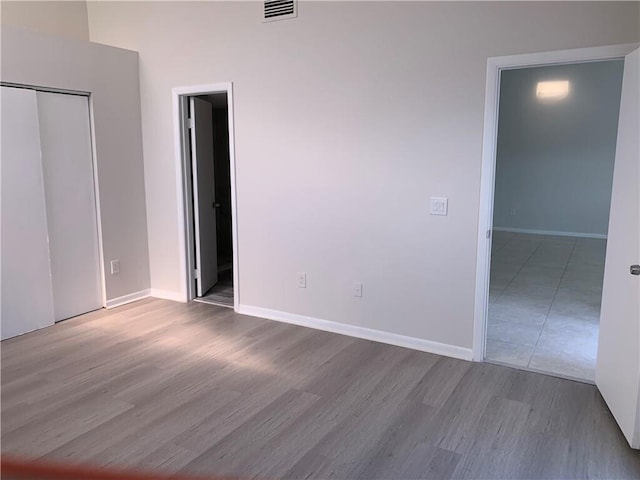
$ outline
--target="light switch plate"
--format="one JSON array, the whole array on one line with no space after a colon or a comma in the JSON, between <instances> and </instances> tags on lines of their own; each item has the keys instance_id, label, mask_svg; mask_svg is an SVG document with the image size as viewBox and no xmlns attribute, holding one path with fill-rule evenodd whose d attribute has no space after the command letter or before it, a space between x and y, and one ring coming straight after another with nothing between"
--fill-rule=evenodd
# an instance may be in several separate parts
<instances>
[{"instance_id":1,"label":"light switch plate","mask_svg":"<svg viewBox=\"0 0 640 480\"><path fill-rule=\"evenodd\" d=\"M111 260L110 263L110 271L111 275L115 275L119 274L120 270L119 265L119 260L115 259L117 260Z\"/></svg>"},{"instance_id":2,"label":"light switch plate","mask_svg":"<svg viewBox=\"0 0 640 480\"><path fill-rule=\"evenodd\" d=\"M430 215L439 215L446 216L448 213L448 198L444 197L431 197L430 202Z\"/></svg>"}]
</instances>

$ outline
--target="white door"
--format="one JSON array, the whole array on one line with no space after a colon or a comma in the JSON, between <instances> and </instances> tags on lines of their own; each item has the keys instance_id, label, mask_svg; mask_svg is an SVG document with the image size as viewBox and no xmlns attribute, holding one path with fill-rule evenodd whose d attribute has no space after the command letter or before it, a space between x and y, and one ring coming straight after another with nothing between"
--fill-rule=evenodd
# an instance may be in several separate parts
<instances>
[{"instance_id":1,"label":"white door","mask_svg":"<svg viewBox=\"0 0 640 480\"><path fill-rule=\"evenodd\" d=\"M196 265L199 274L196 280L198 296L202 296L218 282L215 193L212 107L208 102L191 96L190 101L190 116L192 120L191 137L191 150L193 183L195 242L196 253L195 257Z\"/></svg>"},{"instance_id":2,"label":"white door","mask_svg":"<svg viewBox=\"0 0 640 480\"><path fill-rule=\"evenodd\" d=\"M640 121L639 94L640 50L636 50L625 58L610 216L602 300L599 341L596 368L596 384L630 445L634 448L640 448L640 277L630 274L630 265L640 263L640 154L639 141Z\"/></svg>"},{"instance_id":3,"label":"white door","mask_svg":"<svg viewBox=\"0 0 640 480\"><path fill-rule=\"evenodd\" d=\"M5 339L53 324L53 304L47 233L47 221L40 149L40 138L36 94L34 90L0 87L1 127L1 160L0 169L1 187L1 241L0 264L1 278L0 307L1 325L0 338Z\"/></svg>"},{"instance_id":4,"label":"white door","mask_svg":"<svg viewBox=\"0 0 640 480\"><path fill-rule=\"evenodd\" d=\"M91 140L88 97L54 93L38 92L37 96L48 229L55 318L58 321L103 307L98 240L98 233Z\"/></svg>"}]
</instances>

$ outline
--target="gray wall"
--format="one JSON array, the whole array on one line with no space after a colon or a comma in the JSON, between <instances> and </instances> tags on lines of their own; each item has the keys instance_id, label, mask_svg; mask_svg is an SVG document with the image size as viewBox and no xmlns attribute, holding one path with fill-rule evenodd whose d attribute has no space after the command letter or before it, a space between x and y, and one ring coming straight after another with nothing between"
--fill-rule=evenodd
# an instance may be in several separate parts
<instances>
[{"instance_id":1,"label":"gray wall","mask_svg":"<svg viewBox=\"0 0 640 480\"><path fill-rule=\"evenodd\" d=\"M509 70L502 73L501 84L494 212L494 228L600 235L607 233L623 66L624 61L614 61ZM560 80L570 81L570 93L566 98L555 101L541 101L535 97L537 81Z\"/></svg>"},{"instance_id":2,"label":"gray wall","mask_svg":"<svg viewBox=\"0 0 640 480\"><path fill-rule=\"evenodd\" d=\"M106 275L106 299L110 300L149 289L149 265L144 176L142 152L138 59L136 52L55 36L44 35L24 29L3 25L1 33L1 81L11 83L78 91L91 92L91 99L97 163L98 188L101 216L101 227L104 253L103 264L107 273L110 259L120 259L120 275Z\"/></svg>"}]
</instances>

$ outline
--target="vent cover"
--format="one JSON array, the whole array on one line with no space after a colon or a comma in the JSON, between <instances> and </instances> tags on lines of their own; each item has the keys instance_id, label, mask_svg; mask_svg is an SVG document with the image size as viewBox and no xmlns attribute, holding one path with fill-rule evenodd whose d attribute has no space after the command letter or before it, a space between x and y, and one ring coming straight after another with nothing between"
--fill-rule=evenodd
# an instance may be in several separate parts
<instances>
[{"instance_id":1,"label":"vent cover","mask_svg":"<svg viewBox=\"0 0 640 480\"><path fill-rule=\"evenodd\" d=\"M297 17L297 0L264 0L264 13L263 22L268 22Z\"/></svg>"}]
</instances>

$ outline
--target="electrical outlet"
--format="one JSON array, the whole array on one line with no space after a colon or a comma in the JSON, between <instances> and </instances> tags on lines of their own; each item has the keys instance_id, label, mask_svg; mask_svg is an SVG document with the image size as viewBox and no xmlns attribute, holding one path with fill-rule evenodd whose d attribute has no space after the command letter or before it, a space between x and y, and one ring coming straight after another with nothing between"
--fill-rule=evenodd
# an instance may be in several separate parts
<instances>
[{"instance_id":1,"label":"electrical outlet","mask_svg":"<svg viewBox=\"0 0 640 480\"><path fill-rule=\"evenodd\" d=\"M431 197L430 202L430 215L437 215L446 216L448 213L448 198L444 197Z\"/></svg>"},{"instance_id":2,"label":"electrical outlet","mask_svg":"<svg viewBox=\"0 0 640 480\"><path fill-rule=\"evenodd\" d=\"M300 288L306 288L306 273L301 272L297 274L297 286Z\"/></svg>"},{"instance_id":3,"label":"electrical outlet","mask_svg":"<svg viewBox=\"0 0 640 480\"><path fill-rule=\"evenodd\" d=\"M362 283L356 282L353 286L353 296L356 297L362 297L363 295L363 287Z\"/></svg>"},{"instance_id":4,"label":"electrical outlet","mask_svg":"<svg viewBox=\"0 0 640 480\"><path fill-rule=\"evenodd\" d=\"M515 216L517 212L516 208L511 208L509 214L510 212L510 216Z\"/></svg>"},{"instance_id":5,"label":"electrical outlet","mask_svg":"<svg viewBox=\"0 0 640 480\"><path fill-rule=\"evenodd\" d=\"M113 260L111 261L110 262L110 269L111 275L115 275L119 274L120 270L119 265L119 260Z\"/></svg>"}]
</instances>

